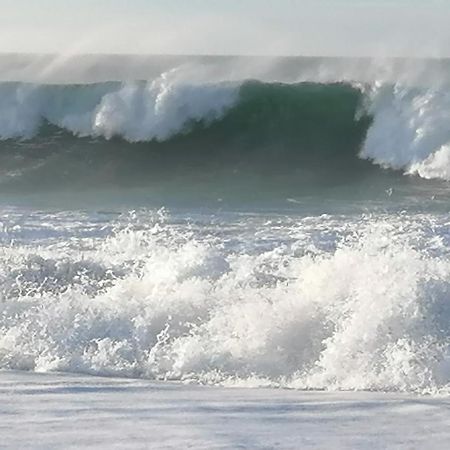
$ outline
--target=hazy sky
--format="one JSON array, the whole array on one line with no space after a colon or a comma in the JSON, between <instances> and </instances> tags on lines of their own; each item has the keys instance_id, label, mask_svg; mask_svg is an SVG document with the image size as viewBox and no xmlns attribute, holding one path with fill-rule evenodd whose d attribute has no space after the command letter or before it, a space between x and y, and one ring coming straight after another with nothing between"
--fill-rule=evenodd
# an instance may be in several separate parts
<instances>
[{"instance_id":1,"label":"hazy sky","mask_svg":"<svg viewBox=\"0 0 450 450\"><path fill-rule=\"evenodd\" d=\"M309 55L432 56L450 55L450 0L175 0L0 0L0 52L125 53L222 54L305 54Z\"/></svg>"}]
</instances>

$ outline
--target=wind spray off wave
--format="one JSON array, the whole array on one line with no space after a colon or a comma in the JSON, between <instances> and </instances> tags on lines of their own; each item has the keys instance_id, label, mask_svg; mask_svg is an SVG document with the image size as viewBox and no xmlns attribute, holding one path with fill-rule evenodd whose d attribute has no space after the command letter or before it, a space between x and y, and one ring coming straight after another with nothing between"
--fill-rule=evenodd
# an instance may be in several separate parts
<instances>
[{"instance_id":1,"label":"wind spray off wave","mask_svg":"<svg viewBox=\"0 0 450 450\"><path fill-rule=\"evenodd\" d=\"M186 139L185 147L195 147L213 161L219 150L235 157L253 155L255 167L270 154L270 158L305 168L313 159L332 168L332 160L351 167L357 159L368 159L380 166L427 178L449 179L450 98L444 88L403 85L399 83L359 83L356 79L336 82L314 82L286 83L255 81L191 81L175 70L166 73L153 81L127 82L109 82L74 85L54 85L5 82L0 84L0 138L4 140L1 150L12 160L16 159L24 139L29 141L38 140L41 147L56 135L67 132L66 138L122 139L126 143L153 143L148 153L163 152L175 154L181 150L172 148L171 143ZM135 153L131 145L127 150L127 157L131 162ZM110 160L116 159L115 149L111 144ZM108 163L108 152L102 154L104 164ZM95 144L89 151L96 157ZM80 142L80 154L84 144ZM26 165L27 156L21 162Z\"/></svg>"}]
</instances>

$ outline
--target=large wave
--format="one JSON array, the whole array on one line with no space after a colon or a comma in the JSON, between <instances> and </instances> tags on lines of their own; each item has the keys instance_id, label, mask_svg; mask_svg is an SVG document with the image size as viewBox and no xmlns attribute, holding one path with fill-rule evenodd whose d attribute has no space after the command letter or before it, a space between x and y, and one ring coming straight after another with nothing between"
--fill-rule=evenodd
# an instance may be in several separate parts
<instances>
[{"instance_id":1,"label":"large wave","mask_svg":"<svg viewBox=\"0 0 450 450\"><path fill-rule=\"evenodd\" d=\"M17 179L17 175L46 169L49 159L56 173L58 160L59 170L69 172L73 157L67 158L68 147L82 160L89 154L98 166L115 165L131 167L134 158L137 167L156 167L166 160L186 165L186 159L203 159L217 165L228 162L240 166L248 163L257 172L259 166L281 166L299 169L326 168L368 168L360 160L370 160L376 165L427 178L450 179L450 95L444 90L380 83L366 84L305 82L289 84L252 81L236 82L186 82L174 69L149 82L111 82L82 85L39 85L27 83L0 83L0 92L0 154L3 164L2 179Z\"/></svg>"}]
</instances>

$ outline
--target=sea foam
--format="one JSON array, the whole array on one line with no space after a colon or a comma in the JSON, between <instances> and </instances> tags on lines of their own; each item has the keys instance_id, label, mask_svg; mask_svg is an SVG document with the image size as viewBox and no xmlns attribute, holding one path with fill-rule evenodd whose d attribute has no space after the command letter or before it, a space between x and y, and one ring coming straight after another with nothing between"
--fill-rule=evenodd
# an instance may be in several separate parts
<instances>
[{"instance_id":1,"label":"sea foam","mask_svg":"<svg viewBox=\"0 0 450 450\"><path fill-rule=\"evenodd\" d=\"M450 379L449 330L450 248L447 229L448 217L418 215L341 217L337 216L297 219L237 217L224 223L171 221L165 214L143 213L103 226L97 217L73 220L65 214L37 220L42 238L35 237L33 245L26 239L35 233L32 218L11 214L3 225L2 239L12 244L1 248L0 368L84 373L239 386L277 386L310 389L376 390L427 393L448 392Z\"/></svg>"}]
</instances>

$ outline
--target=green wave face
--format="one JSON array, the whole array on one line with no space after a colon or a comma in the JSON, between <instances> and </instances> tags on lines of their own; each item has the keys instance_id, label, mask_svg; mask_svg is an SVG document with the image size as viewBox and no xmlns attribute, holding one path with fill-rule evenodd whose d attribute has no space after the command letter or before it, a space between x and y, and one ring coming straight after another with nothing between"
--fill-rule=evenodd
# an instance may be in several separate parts
<instances>
[{"instance_id":1,"label":"green wave face","mask_svg":"<svg viewBox=\"0 0 450 450\"><path fill-rule=\"evenodd\" d=\"M0 143L0 181L3 192L32 192L58 189L72 191L96 188L141 188L165 202L169 198L222 199L236 199L248 201L305 197L323 190L333 191L337 187L352 193L356 182L370 187L369 178L376 178L381 191L399 176L393 173L385 173L371 163L358 157L372 119L363 109L363 93L349 84L321 84L311 83L285 84L248 81L239 86L237 101L230 107L223 110L220 116L196 118L186 121L181 129L165 140L152 140L133 143L127 141L119 134L107 140L102 135L79 137L56 125L49 119L41 125L38 133L30 139L9 139ZM95 104L90 97L95 90L104 94L114 90L115 83L98 86L47 87L47 89L64 89L64 95L56 102L58 111L76 97L78 110L82 110L84 96L88 98L89 108ZM183 114L184 105L180 104L176 114Z\"/></svg>"},{"instance_id":2,"label":"green wave face","mask_svg":"<svg viewBox=\"0 0 450 450\"><path fill-rule=\"evenodd\" d=\"M290 169L328 165L334 160L358 163L357 155L370 123L370 118L366 116L356 118L362 101L360 91L344 84L323 85L306 83L297 85L265 84L258 82L248 82L241 87L239 102L220 120L208 125L201 123L194 124L185 139L199 144L199 150L204 149L226 160L253 165L256 170L261 169L264 165L286 167Z\"/></svg>"}]
</instances>

